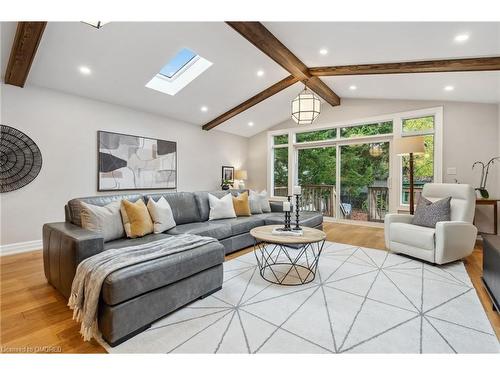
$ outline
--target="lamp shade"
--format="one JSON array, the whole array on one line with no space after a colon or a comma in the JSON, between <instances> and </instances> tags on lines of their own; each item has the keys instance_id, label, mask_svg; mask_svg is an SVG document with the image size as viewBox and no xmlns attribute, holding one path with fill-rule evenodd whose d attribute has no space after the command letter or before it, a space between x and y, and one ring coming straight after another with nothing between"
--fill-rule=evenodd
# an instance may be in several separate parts
<instances>
[{"instance_id":1,"label":"lamp shade","mask_svg":"<svg viewBox=\"0 0 500 375\"><path fill-rule=\"evenodd\" d=\"M247 171L245 170L236 170L235 173L235 179L240 180L246 180L247 178Z\"/></svg>"},{"instance_id":2,"label":"lamp shade","mask_svg":"<svg viewBox=\"0 0 500 375\"><path fill-rule=\"evenodd\" d=\"M320 115L321 102L318 96L314 93L306 88L292 101L292 118L296 123L300 125L306 124L310 124Z\"/></svg>"},{"instance_id":3,"label":"lamp shade","mask_svg":"<svg viewBox=\"0 0 500 375\"><path fill-rule=\"evenodd\" d=\"M424 138L423 136L415 136L413 137L403 137L394 139L394 150L395 154L400 155L404 155L412 153L415 154L421 154L425 153Z\"/></svg>"}]
</instances>

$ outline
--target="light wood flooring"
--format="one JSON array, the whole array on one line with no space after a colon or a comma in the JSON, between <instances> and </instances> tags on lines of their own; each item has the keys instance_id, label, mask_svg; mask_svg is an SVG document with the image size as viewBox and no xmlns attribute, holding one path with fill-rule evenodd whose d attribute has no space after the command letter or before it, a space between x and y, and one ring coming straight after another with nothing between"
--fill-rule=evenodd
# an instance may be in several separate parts
<instances>
[{"instance_id":1,"label":"light wood flooring","mask_svg":"<svg viewBox=\"0 0 500 375\"><path fill-rule=\"evenodd\" d=\"M72 313L66 305L65 299L47 283L43 271L42 251L35 251L29 253L0 257L0 349L4 352L43 351L52 351L66 353L105 353L104 349L95 341L85 342L80 338L79 325L72 320ZM324 229L330 241L384 250L383 228L334 223L325 223ZM472 255L465 259L465 265L485 310L499 338L500 338L500 315L492 310L492 306L480 278L482 273L482 248L479 242ZM251 247L232 254L225 259L229 260L252 251Z\"/></svg>"}]
</instances>

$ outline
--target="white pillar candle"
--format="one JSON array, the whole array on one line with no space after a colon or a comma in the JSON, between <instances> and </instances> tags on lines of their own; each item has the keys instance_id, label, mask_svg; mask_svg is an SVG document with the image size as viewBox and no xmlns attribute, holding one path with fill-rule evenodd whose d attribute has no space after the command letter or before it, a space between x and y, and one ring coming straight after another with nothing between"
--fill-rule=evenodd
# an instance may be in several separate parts
<instances>
[{"instance_id":1,"label":"white pillar candle","mask_svg":"<svg viewBox=\"0 0 500 375\"><path fill-rule=\"evenodd\" d=\"M291 206L290 202L286 201L284 202L283 203L283 211L289 211L291 210Z\"/></svg>"},{"instance_id":2,"label":"white pillar candle","mask_svg":"<svg viewBox=\"0 0 500 375\"><path fill-rule=\"evenodd\" d=\"M301 195L301 186L294 186L293 190L293 194L296 195Z\"/></svg>"}]
</instances>

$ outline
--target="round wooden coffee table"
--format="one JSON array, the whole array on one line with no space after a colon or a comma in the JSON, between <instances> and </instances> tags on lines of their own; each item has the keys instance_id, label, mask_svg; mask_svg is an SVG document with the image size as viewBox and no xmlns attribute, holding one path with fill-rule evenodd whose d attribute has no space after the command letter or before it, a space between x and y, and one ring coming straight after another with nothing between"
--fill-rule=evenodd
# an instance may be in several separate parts
<instances>
[{"instance_id":1,"label":"round wooden coffee table","mask_svg":"<svg viewBox=\"0 0 500 375\"><path fill-rule=\"evenodd\" d=\"M303 227L303 236L291 236L272 234L273 229L283 227L279 225L269 225L254 228L249 232L254 238L254 250L261 276L266 280L274 284L285 285L289 286L306 284L314 280L321 252L327 235L323 231L313 228Z\"/></svg>"}]
</instances>

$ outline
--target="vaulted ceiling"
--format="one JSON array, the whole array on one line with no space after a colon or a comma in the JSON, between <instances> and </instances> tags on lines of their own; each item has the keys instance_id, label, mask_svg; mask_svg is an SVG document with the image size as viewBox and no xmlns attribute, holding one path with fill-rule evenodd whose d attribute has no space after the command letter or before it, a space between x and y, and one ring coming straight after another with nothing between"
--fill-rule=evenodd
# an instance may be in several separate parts
<instances>
[{"instance_id":1,"label":"vaulted ceiling","mask_svg":"<svg viewBox=\"0 0 500 375\"><path fill-rule=\"evenodd\" d=\"M98 30L82 23L48 22L26 84L45 87L163 115L201 126L290 74L223 22L172 22L156 23L134 22L129 23L113 22ZM291 23L272 22L263 24L308 67L476 57L500 56L500 23ZM500 72L484 72L435 73L322 77L323 81L342 98L368 98L446 100L500 103ZM216 129L250 137L290 117L290 102L302 88L302 83L297 83L218 126ZM172 56L183 47L189 48L213 63L211 67L176 95L171 96L146 88L146 84ZM3 78L15 32L16 23L2 23L1 48ZM454 42L455 35L464 33L468 34L470 39L463 43ZM88 66L93 72L85 77L77 71L80 66ZM454 91L443 91L446 85L454 86ZM329 52L323 55L318 52L324 48ZM205 113L199 109L203 106L209 108ZM256 76L259 70L265 73L261 76ZM355 84L356 90L349 89Z\"/></svg>"}]
</instances>

